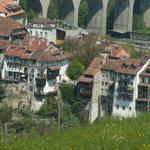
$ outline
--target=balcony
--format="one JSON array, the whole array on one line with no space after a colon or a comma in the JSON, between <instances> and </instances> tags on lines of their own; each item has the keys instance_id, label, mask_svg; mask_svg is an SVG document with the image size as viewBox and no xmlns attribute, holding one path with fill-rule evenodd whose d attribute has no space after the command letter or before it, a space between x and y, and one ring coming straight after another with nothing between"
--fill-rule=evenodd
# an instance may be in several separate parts
<instances>
[{"instance_id":1,"label":"balcony","mask_svg":"<svg viewBox=\"0 0 150 150\"><path fill-rule=\"evenodd\" d=\"M142 87L148 88L148 87L150 83L141 83L137 86Z\"/></svg>"},{"instance_id":2,"label":"balcony","mask_svg":"<svg viewBox=\"0 0 150 150\"><path fill-rule=\"evenodd\" d=\"M109 86L113 86L114 85L114 81L113 80L109 80L108 83Z\"/></svg>"},{"instance_id":3,"label":"balcony","mask_svg":"<svg viewBox=\"0 0 150 150\"><path fill-rule=\"evenodd\" d=\"M86 89L81 88L80 90L80 94L83 96L91 96L92 94L92 88Z\"/></svg>"},{"instance_id":4,"label":"balcony","mask_svg":"<svg viewBox=\"0 0 150 150\"><path fill-rule=\"evenodd\" d=\"M20 72L20 68L9 68L7 67L6 71L11 72Z\"/></svg>"},{"instance_id":5,"label":"balcony","mask_svg":"<svg viewBox=\"0 0 150 150\"><path fill-rule=\"evenodd\" d=\"M141 98L137 97L139 98L135 101L144 102L148 102L148 98ZM150 98L149 101L150 103Z\"/></svg>"},{"instance_id":6,"label":"balcony","mask_svg":"<svg viewBox=\"0 0 150 150\"><path fill-rule=\"evenodd\" d=\"M42 77L36 77L36 86L39 87L44 87L46 83L46 77L42 76L44 77L40 76Z\"/></svg>"},{"instance_id":7,"label":"balcony","mask_svg":"<svg viewBox=\"0 0 150 150\"><path fill-rule=\"evenodd\" d=\"M56 84L50 91L46 92L43 91L44 88L42 87L37 87L35 91L35 95L38 96L56 96L58 92L58 87Z\"/></svg>"},{"instance_id":8,"label":"balcony","mask_svg":"<svg viewBox=\"0 0 150 150\"><path fill-rule=\"evenodd\" d=\"M57 77L58 75L59 77L59 72L60 68L57 66L50 66L52 67L48 67L47 70L47 78L49 79L53 79Z\"/></svg>"}]
</instances>

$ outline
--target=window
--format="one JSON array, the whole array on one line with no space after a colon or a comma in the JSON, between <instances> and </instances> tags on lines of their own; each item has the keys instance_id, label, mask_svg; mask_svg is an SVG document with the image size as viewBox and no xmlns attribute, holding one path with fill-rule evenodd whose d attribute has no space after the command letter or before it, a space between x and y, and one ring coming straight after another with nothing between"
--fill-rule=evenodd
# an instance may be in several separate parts
<instances>
[{"instance_id":1,"label":"window","mask_svg":"<svg viewBox=\"0 0 150 150\"><path fill-rule=\"evenodd\" d=\"M133 108L129 107L129 111L133 110L131 109Z\"/></svg>"},{"instance_id":2,"label":"window","mask_svg":"<svg viewBox=\"0 0 150 150\"><path fill-rule=\"evenodd\" d=\"M12 72L8 72L8 76L11 77L12 76Z\"/></svg>"},{"instance_id":3,"label":"window","mask_svg":"<svg viewBox=\"0 0 150 150\"><path fill-rule=\"evenodd\" d=\"M47 32L45 32L45 36L47 37Z\"/></svg>"},{"instance_id":4,"label":"window","mask_svg":"<svg viewBox=\"0 0 150 150\"><path fill-rule=\"evenodd\" d=\"M38 36L38 32L36 30L35 32L35 36Z\"/></svg>"},{"instance_id":5,"label":"window","mask_svg":"<svg viewBox=\"0 0 150 150\"><path fill-rule=\"evenodd\" d=\"M102 87L104 85L104 81L102 81Z\"/></svg>"},{"instance_id":6,"label":"window","mask_svg":"<svg viewBox=\"0 0 150 150\"><path fill-rule=\"evenodd\" d=\"M116 105L116 108L119 109L119 105Z\"/></svg>"},{"instance_id":7,"label":"window","mask_svg":"<svg viewBox=\"0 0 150 150\"><path fill-rule=\"evenodd\" d=\"M122 106L122 108L124 111L126 107L124 106Z\"/></svg>"},{"instance_id":8,"label":"window","mask_svg":"<svg viewBox=\"0 0 150 150\"><path fill-rule=\"evenodd\" d=\"M30 31L31 36L32 35L32 31Z\"/></svg>"}]
</instances>

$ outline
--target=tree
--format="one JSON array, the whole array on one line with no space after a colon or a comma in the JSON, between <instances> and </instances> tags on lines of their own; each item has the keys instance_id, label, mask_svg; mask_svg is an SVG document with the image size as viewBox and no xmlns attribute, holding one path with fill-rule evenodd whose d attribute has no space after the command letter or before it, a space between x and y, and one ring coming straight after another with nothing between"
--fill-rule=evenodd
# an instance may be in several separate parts
<instances>
[{"instance_id":1,"label":"tree","mask_svg":"<svg viewBox=\"0 0 150 150\"><path fill-rule=\"evenodd\" d=\"M45 102L44 103L41 107L39 111L38 110L38 115L45 117L49 117L52 118L50 117L57 119L58 113L58 105L56 100L55 97L47 97Z\"/></svg>"},{"instance_id":2,"label":"tree","mask_svg":"<svg viewBox=\"0 0 150 150\"><path fill-rule=\"evenodd\" d=\"M86 28L87 21L88 11L88 1L86 0L82 0L79 8L79 26L83 28Z\"/></svg>"},{"instance_id":3,"label":"tree","mask_svg":"<svg viewBox=\"0 0 150 150\"><path fill-rule=\"evenodd\" d=\"M4 97L5 95L5 87L1 85L0 86L0 99Z\"/></svg>"},{"instance_id":4,"label":"tree","mask_svg":"<svg viewBox=\"0 0 150 150\"><path fill-rule=\"evenodd\" d=\"M67 76L72 80L74 81L78 79L83 73L84 69L84 66L76 60L74 61L70 64L69 65L66 71Z\"/></svg>"},{"instance_id":5,"label":"tree","mask_svg":"<svg viewBox=\"0 0 150 150\"><path fill-rule=\"evenodd\" d=\"M54 20L59 18L59 9L58 0L52 0L49 6L48 11L48 15L47 13L48 17L49 18Z\"/></svg>"},{"instance_id":6,"label":"tree","mask_svg":"<svg viewBox=\"0 0 150 150\"><path fill-rule=\"evenodd\" d=\"M4 138L4 143L8 142L7 141L8 134L7 129L7 124L10 120L12 116L12 108L5 104L6 105L3 105L0 109L0 122L2 123L2 127Z\"/></svg>"}]
</instances>

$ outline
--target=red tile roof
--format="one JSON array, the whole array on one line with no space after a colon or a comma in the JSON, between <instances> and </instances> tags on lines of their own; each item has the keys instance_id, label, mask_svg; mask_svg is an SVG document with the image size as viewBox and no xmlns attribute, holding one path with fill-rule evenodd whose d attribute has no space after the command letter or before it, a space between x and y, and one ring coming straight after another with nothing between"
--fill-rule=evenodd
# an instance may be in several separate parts
<instances>
[{"instance_id":1,"label":"red tile roof","mask_svg":"<svg viewBox=\"0 0 150 150\"><path fill-rule=\"evenodd\" d=\"M103 65L102 69L116 71L114 72L125 74L129 74L133 75L135 74L140 70L141 66L141 60L139 59L129 58L125 60L117 59L107 59L105 64Z\"/></svg>"},{"instance_id":2,"label":"red tile roof","mask_svg":"<svg viewBox=\"0 0 150 150\"><path fill-rule=\"evenodd\" d=\"M91 76L95 75L100 68L101 66L102 68L103 63L103 59L101 58L96 57L96 58L93 59L93 60L87 69L84 73L86 75L93 75Z\"/></svg>"},{"instance_id":3,"label":"red tile roof","mask_svg":"<svg viewBox=\"0 0 150 150\"><path fill-rule=\"evenodd\" d=\"M51 70L51 71L60 70L60 67L58 66L51 66L47 68Z\"/></svg>"},{"instance_id":4,"label":"red tile roof","mask_svg":"<svg viewBox=\"0 0 150 150\"><path fill-rule=\"evenodd\" d=\"M116 48L113 50L112 51L111 55L115 57L117 57L122 58L123 56L123 58L126 57L127 57L127 58L131 56L126 52L126 50L120 47L121 48Z\"/></svg>"},{"instance_id":5,"label":"red tile roof","mask_svg":"<svg viewBox=\"0 0 150 150\"><path fill-rule=\"evenodd\" d=\"M7 18L8 17L14 16L17 15L25 13L24 12L23 8L22 10L21 7L17 5L11 0L0 0L0 12L5 14ZM14 8L15 6L15 9L11 10L11 8Z\"/></svg>"},{"instance_id":6,"label":"red tile roof","mask_svg":"<svg viewBox=\"0 0 150 150\"><path fill-rule=\"evenodd\" d=\"M1 49L5 49L8 48L8 47L10 43L8 40L0 40L0 47Z\"/></svg>"},{"instance_id":7,"label":"red tile roof","mask_svg":"<svg viewBox=\"0 0 150 150\"><path fill-rule=\"evenodd\" d=\"M3 18L5 17L0 17L0 36L9 37L12 33L13 31L18 29L22 29L25 27L19 23L8 17Z\"/></svg>"},{"instance_id":8,"label":"red tile roof","mask_svg":"<svg viewBox=\"0 0 150 150\"><path fill-rule=\"evenodd\" d=\"M25 54L25 50L21 49L24 48L18 45L12 45L6 50L5 55L6 56L10 56L17 57L21 57Z\"/></svg>"},{"instance_id":9,"label":"red tile roof","mask_svg":"<svg viewBox=\"0 0 150 150\"><path fill-rule=\"evenodd\" d=\"M93 78L89 78L84 76L80 76L78 80L80 82L88 83L92 83L93 82Z\"/></svg>"},{"instance_id":10,"label":"red tile roof","mask_svg":"<svg viewBox=\"0 0 150 150\"><path fill-rule=\"evenodd\" d=\"M69 59L74 56L73 55L72 53L68 52L58 49L47 42L42 40L39 40L37 44L36 41L36 39L31 38L31 39L26 40L20 45L12 45L6 50L5 55L6 56L13 56L20 57L22 59L27 59L41 61L45 62L60 61L65 59ZM31 49L33 50L29 52L29 49ZM54 69L53 67L52 69Z\"/></svg>"}]
</instances>

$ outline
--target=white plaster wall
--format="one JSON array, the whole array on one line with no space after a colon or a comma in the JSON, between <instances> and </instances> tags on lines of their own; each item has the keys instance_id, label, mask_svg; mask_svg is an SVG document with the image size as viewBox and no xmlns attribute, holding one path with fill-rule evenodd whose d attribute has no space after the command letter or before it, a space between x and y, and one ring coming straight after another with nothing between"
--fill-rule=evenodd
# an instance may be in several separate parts
<instances>
[{"instance_id":1,"label":"white plaster wall","mask_svg":"<svg viewBox=\"0 0 150 150\"><path fill-rule=\"evenodd\" d=\"M64 59L66 60L62 60L62 61L58 63L58 65L60 68L59 74L61 75L61 82L63 80L64 80L68 81L69 79L66 74L66 72L68 65L69 64L68 59ZM57 81L60 81L58 78L60 77L57 77Z\"/></svg>"},{"instance_id":2,"label":"white plaster wall","mask_svg":"<svg viewBox=\"0 0 150 150\"><path fill-rule=\"evenodd\" d=\"M91 105L89 119L90 122L93 123L99 115L99 95L101 95L99 90L101 85L100 77L101 71L99 70L95 75L93 81L92 96L91 101Z\"/></svg>"},{"instance_id":3,"label":"white plaster wall","mask_svg":"<svg viewBox=\"0 0 150 150\"><path fill-rule=\"evenodd\" d=\"M132 101L129 101L127 98L126 100L118 99L117 95L118 96L119 95L117 89L118 91L118 81L119 77L117 74L117 80L115 84L115 87L113 101L114 101L113 104L113 115L116 116L123 117L125 118L134 116L135 112L134 114L135 110L135 103L133 98ZM136 78L134 78L133 82L137 81L136 80ZM116 106L117 106L118 104L119 108L118 110ZM125 107L125 109L122 108ZM129 108L130 106L131 110Z\"/></svg>"},{"instance_id":4,"label":"white plaster wall","mask_svg":"<svg viewBox=\"0 0 150 150\"><path fill-rule=\"evenodd\" d=\"M48 94L46 93L51 92L55 90L55 86L54 88L55 83L54 85L55 79L51 79L53 80L46 80L46 84L43 90L44 94Z\"/></svg>"},{"instance_id":5,"label":"white plaster wall","mask_svg":"<svg viewBox=\"0 0 150 150\"><path fill-rule=\"evenodd\" d=\"M50 29L38 28L27 28L28 31L31 36L39 37L42 37L46 39L50 42L52 42L56 44L56 29L54 28ZM40 34L42 31L42 35ZM45 34L47 31L47 35ZM32 35L31 33L32 31ZM37 35L38 32L38 36Z\"/></svg>"}]
</instances>

